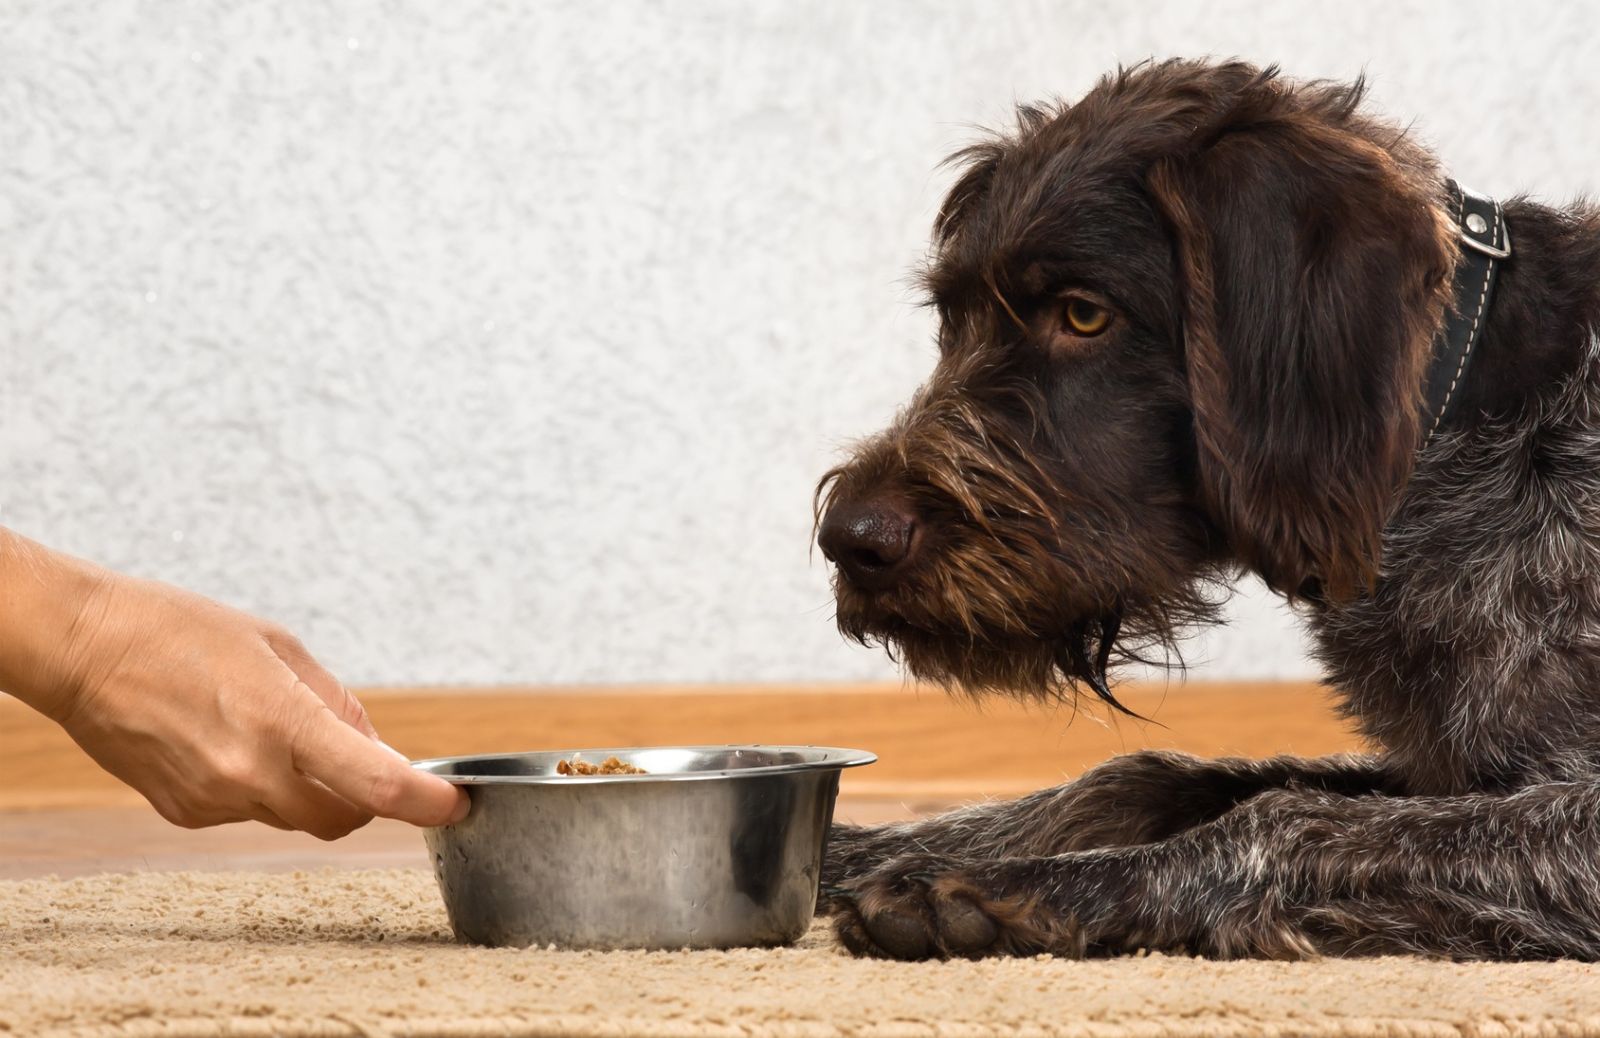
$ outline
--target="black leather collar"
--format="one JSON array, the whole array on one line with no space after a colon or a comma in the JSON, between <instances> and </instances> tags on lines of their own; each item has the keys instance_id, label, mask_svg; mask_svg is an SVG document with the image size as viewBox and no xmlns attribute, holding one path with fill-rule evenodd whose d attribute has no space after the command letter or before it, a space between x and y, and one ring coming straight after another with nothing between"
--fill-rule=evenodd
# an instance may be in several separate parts
<instances>
[{"instance_id":1,"label":"black leather collar","mask_svg":"<svg viewBox=\"0 0 1600 1038\"><path fill-rule=\"evenodd\" d=\"M1454 300L1435 343L1424 386L1426 404L1423 446L1427 445L1451 413L1459 385L1464 381L1475 349L1481 337L1492 298L1497 268L1511 253L1511 240L1501 207L1494 200L1464 188L1451 179L1446 181L1449 204L1462 246L1454 277Z\"/></svg>"}]
</instances>

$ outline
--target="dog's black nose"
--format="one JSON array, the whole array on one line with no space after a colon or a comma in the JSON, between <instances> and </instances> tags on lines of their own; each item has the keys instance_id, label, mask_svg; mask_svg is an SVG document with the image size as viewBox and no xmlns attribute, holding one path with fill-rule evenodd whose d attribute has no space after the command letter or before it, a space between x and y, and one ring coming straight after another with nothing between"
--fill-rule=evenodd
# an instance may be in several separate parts
<instances>
[{"instance_id":1,"label":"dog's black nose","mask_svg":"<svg viewBox=\"0 0 1600 1038\"><path fill-rule=\"evenodd\" d=\"M889 587L903 574L912 558L917 538L916 518L906 506L888 500L868 498L863 500L843 501L830 508L821 525L819 543L825 556L837 565L850 582L865 589L877 590Z\"/></svg>"}]
</instances>

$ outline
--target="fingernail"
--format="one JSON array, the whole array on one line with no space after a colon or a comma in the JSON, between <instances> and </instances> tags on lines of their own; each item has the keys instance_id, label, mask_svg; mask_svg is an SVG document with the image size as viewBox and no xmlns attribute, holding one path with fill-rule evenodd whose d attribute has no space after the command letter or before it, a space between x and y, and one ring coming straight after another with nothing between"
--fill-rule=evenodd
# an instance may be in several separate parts
<instances>
[{"instance_id":1,"label":"fingernail","mask_svg":"<svg viewBox=\"0 0 1600 1038\"><path fill-rule=\"evenodd\" d=\"M459 793L456 806L453 811L448 824L455 824L461 821L470 813L471 803L469 796L463 791Z\"/></svg>"}]
</instances>

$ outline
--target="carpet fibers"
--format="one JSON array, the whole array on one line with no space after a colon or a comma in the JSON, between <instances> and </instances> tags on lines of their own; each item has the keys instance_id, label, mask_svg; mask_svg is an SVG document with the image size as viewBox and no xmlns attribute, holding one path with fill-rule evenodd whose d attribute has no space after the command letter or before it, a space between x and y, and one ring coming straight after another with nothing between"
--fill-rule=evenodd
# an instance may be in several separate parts
<instances>
[{"instance_id":1,"label":"carpet fibers","mask_svg":"<svg viewBox=\"0 0 1600 1038\"><path fill-rule=\"evenodd\" d=\"M1302 963L1216 962L1160 955L1084 963L1050 958L914 964L854 960L844 955L819 926L797 948L723 953L578 953L470 948L452 944L432 876L422 871L291 873L138 874L0 883L0 1035L257 1036L777 1036L797 1038L1014 1035L1150 1038L1157 1036L1600 1036L1600 969L1574 962L1498 965L1444 963L1396 958Z\"/></svg>"}]
</instances>

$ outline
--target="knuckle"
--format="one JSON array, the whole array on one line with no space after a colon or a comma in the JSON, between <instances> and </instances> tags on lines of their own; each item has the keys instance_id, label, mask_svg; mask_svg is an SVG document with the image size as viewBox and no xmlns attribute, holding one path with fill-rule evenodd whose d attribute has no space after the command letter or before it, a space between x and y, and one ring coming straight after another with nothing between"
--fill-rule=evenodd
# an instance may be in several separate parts
<instances>
[{"instance_id":1,"label":"knuckle","mask_svg":"<svg viewBox=\"0 0 1600 1038\"><path fill-rule=\"evenodd\" d=\"M162 799L150 798L151 805L162 819L174 825L187 828L185 822L187 815L186 809L181 805Z\"/></svg>"},{"instance_id":2,"label":"knuckle","mask_svg":"<svg viewBox=\"0 0 1600 1038\"><path fill-rule=\"evenodd\" d=\"M210 791L219 796L239 790L252 788L258 771L250 759L240 754L229 754L215 760L206 784Z\"/></svg>"},{"instance_id":3,"label":"knuckle","mask_svg":"<svg viewBox=\"0 0 1600 1038\"><path fill-rule=\"evenodd\" d=\"M360 727L363 722L367 720L367 712L357 697L341 683L335 682L333 691L329 698L328 707L340 720L355 727Z\"/></svg>"},{"instance_id":4,"label":"knuckle","mask_svg":"<svg viewBox=\"0 0 1600 1038\"><path fill-rule=\"evenodd\" d=\"M350 720L357 723L368 721L370 717L364 706L357 697L341 685L340 689L344 715Z\"/></svg>"},{"instance_id":5,"label":"knuckle","mask_svg":"<svg viewBox=\"0 0 1600 1038\"><path fill-rule=\"evenodd\" d=\"M333 842L347 835L354 830L355 826L342 821L319 822L307 830L314 837L325 842Z\"/></svg>"},{"instance_id":6,"label":"knuckle","mask_svg":"<svg viewBox=\"0 0 1600 1038\"><path fill-rule=\"evenodd\" d=\"M386 771L373 778L368 791L367 804L374 812L387 816L398 810L404 801L404 783L393 771Z\"/></svg>"},{"instance_id":7,"label":"knuckle","mask_svg":"<svg viewBox=\"0 0 1600 1038\"><path fill-rule=\"evenodd\" d=\"M204 828L214 823L211 813L195 804L179 801L157 805L157 812L169 822L179 827L192 830Z\"/></svg>"},{"instance_id":8,"label":"knuckle","mask_svg":"<svg viewBox=\"0 0 1600 1038\"><path fill-rule=\"evenodd\" d=\"M266 641L281 654L297 657L305 657L309 655L305 647L298 637L286 627L271 621L264 621L261 630Z\"/></svg>"},{"instance_id":9,"label":"knuckle","mask_svg":"<svg viewBox=\"0 0 1600 1038\"><path fill-rule=\"evenodd\" d=\"M373 816L364 812L354 812L339 820L337 824L329 830L333 835L324 838L331 840L340 839L362 828L370 822Z\"/></svg>"},{"instance_id":10,"label":"knuckle","mask_svg":"<svg viewBox=\"0 0 1600 1038\"><path fill-rule=\"evenodd\" d=\"M331 712L302 681L295 686L302 697L294 702L285 704L277 719L277 730L290 748L305 747L311 742L316 728L330 718Z\"/></svg>"}]
</instances>

